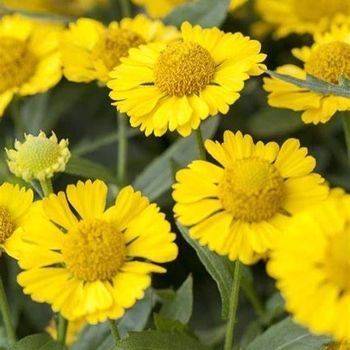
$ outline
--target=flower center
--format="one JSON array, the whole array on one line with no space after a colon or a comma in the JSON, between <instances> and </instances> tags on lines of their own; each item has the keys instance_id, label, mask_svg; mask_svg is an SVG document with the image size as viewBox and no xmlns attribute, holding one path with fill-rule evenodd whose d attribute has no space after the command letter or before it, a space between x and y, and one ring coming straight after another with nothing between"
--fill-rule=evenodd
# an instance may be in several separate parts
<instances>
[{"instance_id":1,"label":"flower center","mask_svg":"<svg viewBox=\"0 0 350 350\"><path fill-rule=\"evenodd\" d=\"M4 36L0 40L0 93L12 88L23 84L34 73L37 62L36 57L29 51L26 43L17 39Z\"/></svg>"},{"instance_id":2,"label":"flower center","mask_svg":"<svg viewBox=\"0 0 350 350\"><path fill-rule=\"evenodd\" d=\"M336 41L337 42L327 43L322 45L312 53L309 59L305 64L305 71L309 74L333 84L338 84L340 75L344 75L348 80L350 77L350 45L344 42Z\"/></svg>"},{"instance_id":3,"label":"flower center","mask_svg":"<svg viewBox=\"0 0 350 350\"><path fill-rule=\"evenodd\" d=\"M330 280L334 282L344 292L350 293L350 258L350 227L348 226L343 232L339 234L332 237L328 244L326 251L327 262L325 263L325 267Z\"/></svg>"},{"instance_id":4,"label":"flower center","mask_svg":"<svg viewBox=\"0 0 350 350\"><path fill-rule=\"evenodd\" d=\"M154 69L155 79L156 86L163 92L171 96L176 96L180 97L187 95L197 94L210 83L215 72L215 63L208 50L196 43L192 42L176 42L168 45L166 49L161 52Z\"/></svg>"},{"instance_id":5,"label":"flower center","mask_svg":"<svg viewBox=\"0 0 350 350\"><path fill-rule=\"evenodd\" d=\"M236 220L240 220L248 222L257 222L269 219L275 215L281 208L284 196L284 182L282 178L275 167L266 160L255 158L245 158L247 159L236 160L232 167L225 169L223 177L218 185L219 193L219 198L225 210L229 211L233 215Z\"/></svg>"},{"instance_id":6,"label":"flower center","mask_svg":"<svg viewBox=\"0 0 350 350\"><path fill-rule=\"evenodd\" d=\"M77 226L70 230L66 234L62 249L62 254L67 268L76 278L90 282L98 280L110 280L116 274L123 262L126 252L126 247L122 233L116 230L114 226L107 222L99 219L81 220Z\"/></svg>"},{"instance_id":7,"label":"flower center","mask_svg":"<svg viewBox=\"0 0 350 350\"><path fill-rule=\"evenodd\" d=\"M325 0L294 0L292 6L295 14L302 20L311 21L315 21L319 20L323 17L331 17L338 13L342 13L347 14L350 10L350 6L348 1L340 0L331 0L333 1Z\"/></svg>"},{"instance_id":8,"label":"flower center","mask_svg":"<svg viewBox=\"0 0 350 350\"><path fill-rule=\"evenodd\" d=\"M110 28L105 31L104 35L100 37L93 50L92 55L94 59L101 59L108 70L112 71L111 70L120 63L120 58L128 56L128 50L133 47L137 47L142 44L145 44L145 40L137 34L129 30L125 30L118 28Z\"/></svg>"},{"instance_id":9,"label":"flower center","mask_svg":"<svg viewBox=\"0 0 350 350\"><path fill-rule=\"evenodd\" d=\"M12 234L15 228L13 222L12 222L10 214L8 210L2 206L0 206L0 244L3 244Z\"/></svg>"}]
</instances>

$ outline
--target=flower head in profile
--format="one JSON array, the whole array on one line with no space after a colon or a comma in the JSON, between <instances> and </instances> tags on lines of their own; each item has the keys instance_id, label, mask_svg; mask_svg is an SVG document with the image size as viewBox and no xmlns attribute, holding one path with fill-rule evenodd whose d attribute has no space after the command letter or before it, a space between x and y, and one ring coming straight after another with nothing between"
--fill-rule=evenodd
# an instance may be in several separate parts
<instances>
[{"instance_id":1,"label":"flower head in profile","mask_svg":"<svg viewBox=\"0 0 350 350\"><path fill-rule=\"evenodd\" d=\"M283 235L276 238L275 246L267 266L268 273L276 279L276 286L281 291L286 303L286 308L292 315L296 321L306 326L313 332L319 334L329 334L336 340L342 342L341 349L348 349L350 338L350 220L350 196L339 189L331 190L329 197L324 202L297 216L294 224L287 227Z\"/></svg>"},{"instance_id":2,"label":"flower head in profile","mask_svg":"<svg viewBox=\"0 0 350 350\"><path fill-rule=\"evenodd\" d=\"M315 166L315 159L307 154L307 148L300 147L299 140L289 139L280 146L273 141L265 144L260 141L255 144L250 135L244 135L240 132L234 133L226 130L223 143L206 140L205 146L210 155L219 162L220 166L207 161L199 160L193 161L188 167L177 172L173 195L175 201L174 212L177 219L181 224L189 227L190 236L220 255L227 255L230 260L238 259L246 264L251 264L267 254L273 248L275 236L281 235L282 230L291 223L291 216L322 200L328 191L321 176L312 172Z\"/></svg>"},{"instance_id":3,"label":"flower head in profile","mask_svg":"<svg viewBox=\"0 0 350 350\"><path fill-rule=\"evenodd\" d=\"M33 300L50 304L53 310L61 313L64 318L72 321L83 319L92 324L121 317L127 308L132 307L138 299L143 298L145 289L149 287L151 282L150 273L165 273L166 269L158 265L175 259L177 255L177 247L174 242L175 234L170 232L170 224L165 220L165 216L155 204L150 204L148 199L128 186L120 190L114 204L106 210L107 187L100 179L93 182L89 180L84 183L80 181L75 185L69 185L66 191L51 195L40 202L41 208L31 215L24 228L23 240L27 245L23 254L19 255L19 264L24 271L19 274L18 283L24 287L24 293L29 294Z\"/></svg>"},{"instance_id":4,"label":"flower head in profile","mask_svg":"<svg viewBox=\"0 0 350 350\"><path fill-rule=\"evenodd\" d=\"M67 163L70 157L70 152L68 148L68 140L63 139L59 142L53 131L51 136L47 137L44 132L40 132L37 137L30 134L25 135L25 141L21 143L20 141L16 140L15 143L15 149L6 150L8 158L8 166L11 172L20 177L26 181L30 181L34 179L41 180L47 179L53 177L55 173L64 171Z\"/></svg>"},{"instance_id":5,"label":"flower head in profile","mask_svg":"<svg viewBox=\"0 0 350 350\"><path fill-rule=\"evenodd\" d=\"M5 109L11 101L15 95L23 96L32 95L44 92L58 83L62 76L60 56L58 48L58 37L61 27L56 24L36 21L15 14L3 16L0 20L0 119L3 114Z\"/></svg>"},{"instance_id":6,"label":"flower head in profile","mask_svg":"<svg viewBox=\"0 0 350 350\"><path fill-rule=\"evenodd\" d=\"M260 62L264 60L265 55L260 53L260 42L245 37L240 33L224 33L217 28L203 29L197 25L193 27L190 23L186 22L181 25L182 40L170 43L158 43L143 45L136 49L130 49L128 57L121 59L123 63L115 68L110 74L111 79L107 85L111 90L110 96L119 110L128 114L132 126L141 128L147 136L153 133L157 136L161 136L168 130L172 131L176 130L183 136L188 136L192 130L198 128L202 120L219 113L226 114L230 107L240 96L239 91L243 89L244 83L250 76L262 73Z\"/></svg>"},{"instance_id":7,"label":"flower head in profile","mask_svg":"<svg viewBox=\"0 0 350 350\"><path fill-rule=\"evenodd\" d=\"M128 55L128 50L133 47L137 47L142 44L157 41L169 41L173 40L179 36L177 29L172 26L165 26L160 20L151 20L141 14L133 18L125 18L118 22L113 21L107 26L97 20L86 18L79 18L75 23L70 23L69 28L63 33L61 43L61 49L64 75L69 80L77 82L88 82L96 80L104 85L109 78L108 73L116 66L120 64L120 59Z\"/></svg>"},{"instance_id":8,"label":"flower head in profile","mask_svg":"<svg viewBox=\"0 0 350 350\"><path fill-rule=\"evenodd\" d=\"M338 85L340 77L343 76L350 80L350 24L339 26L334 26L330 32L315 35L315 43L310 47L304 47L300 49L295 49L292 51L293 55L303 61L305 67L301 68L290 64L282 66L277 69L278 73L286 74L299 79L306 79L308 74L332 84ZM264 78L264 89L269 92L268 98L268 102L272 107L288 108L298 111L303 111L302 116L303 122L316 124L321 123L325 123L338 111L345 111L350 110L350 99L345 97L338 96L331 94L323 94L299 87L287 82L274 78Z\"/></svg>"},{"instance_id":9,"label":"flower head in profile","mask_svg":"<svg viewBox=\"0 0 350 350\"><path fill-rule=\"evenodd\" d=\"M33 193L31 189L20 188L18 185L13 185L6 182L0 186L0 250L5 252L11 256L16 258L18 254L18 241L16 239L17 233L23 229L21 227L24 222L30 210L33 200Z\"/></svg>"},{"instance_id":10,"label":"flower head in profile","mask_svg":"<svg viewBox=\"0 0 350 350\"><path fill-rule=\"evenodd\" d=\"M327 30L335 23L341 24L349 21L350 7L350 0L299 0L257 0L255 4L256 10L267 23L275 26L274 34L278 39L292 33L299 33L297 34L309 33L313 34Z\"/></svg>"}]
</instances>

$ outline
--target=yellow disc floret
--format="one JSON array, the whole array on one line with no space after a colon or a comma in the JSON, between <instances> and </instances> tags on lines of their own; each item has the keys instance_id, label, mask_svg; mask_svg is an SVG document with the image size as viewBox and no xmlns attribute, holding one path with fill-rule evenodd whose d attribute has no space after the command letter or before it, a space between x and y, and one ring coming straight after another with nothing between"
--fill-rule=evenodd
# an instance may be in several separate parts
<instances>
[{"instance_id":1,"label":"yellow disc floret","mask_svg":"<svg viewBox=\"0 0 350 350\"><path fill-rule=\"evenodd\" d=\"M5 207L1 206L0 207L0 244L3 244L12 234L14 230L15 226L12 220L11 216L9 212Z\"/></svg>"},{"instance_id":2,"label":"yellow disc floret","mask_svg":"<svg viewBox=\"0 0 350 350\"><path fill-rule=\"evenodd\" d=\"M316 49L305 64L305 71L309 74L333 84L338 84L340 76L342 75L349 79L350 79L350 46L348 43L337 41L329 43L323 44Z\"/></svg>"},{"instance_id":3,"label":"yellow disc floret","mask_svg":"<svg viewBox=\"0 0 350 350\"><path fill-rule=\"evenodd\" d=\"M15 149L6 150L9 159L8 161L8 165L11 172L27 181L31 181L33 179L43 180L47 178L51 178L54 174L56 172L64 171L66 164L70 157L70 152L68 149L68 140L61 140L59 144L56 136L53 132L51 137L47 138L44 132L40 132L38 136L29 135L25 135L25 141L22 143L18 141L15 142Z\"/></svg>"},{"instance_id":4,"label":"yellow disc floret","mask_svg":"<svg viewBox=\"0 0 350 350\"><path fill-rule=\"evenodd\" d=\"M232 214L236 220L241 220L247 222L257 222L270 219L280 210L284 197L284 182L274 165L265 160L253 157L235 161L230 168L225 169L224 174L219 184L219 195L223 208Z\"/></svg>"},{"instance_id":5,"label":"yellow disc floret","mask_svg":"<svg viewBox=\"0 0 350 350\"><path fill-rule=\"evenodd\" d=\"M176 42L168 45L166 49L161 52L154 68L155 80L155 84L161 91L170 95L180 97L186 95L198 94L203 89L210 83L214 75L216 66L214 61L208 50L196 43L192 42Z\"/></svg>"},{"instance_id":6,"label":"yellow disc floret","mask_svg":"<svg viewBox=\"0 0 350 350\"><path fill-rule=\"evenodd\" d=\"M72 229L67 232L62 249L62 254L67 268L76 278L90 282L98 280L104 281L112 279L115 276L123 262L126 254L126 245L124 239L123 234L116 229L113 225L105 221L98 219L82 220Z\"/></svg>"},{"instance_id":7,"label":"yellow disc floret","mask_svg":"<svg viewBox=\"0 0 350 350\"><path fill-rule=\"evenodd\" d=\"M17 86L19 86L26 82L30 76L34 73L38 59L28 50L28 45L24 42L15 38L7 37L2 37L0 40L0 93Z\"/></svg>"}]
</instances>

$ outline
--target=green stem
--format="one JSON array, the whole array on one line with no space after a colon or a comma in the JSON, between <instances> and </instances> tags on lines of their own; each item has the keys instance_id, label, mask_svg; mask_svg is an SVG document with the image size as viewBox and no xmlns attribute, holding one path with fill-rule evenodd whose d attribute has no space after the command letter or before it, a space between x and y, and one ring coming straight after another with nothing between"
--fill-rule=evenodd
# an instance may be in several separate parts
<instances>
[{"instance_id":1,"label":"green stem","mask_svg":"<svg viewBox=\"0 0 350 350\"><path fill-rule=\"evenodd\" d=\"M131 4L129 0L120 0L121 11L122 13L122 17L132 17L132 11Z\"/></svg>"},{"instance_id":2,"label":"green stem","mask_svg":"<svg viewBox=\"0 0 350 350\"><path fill-rule=\"evenodd\" d=\"M46 197L50 194L53 193L53 189L51 180L49 178L45 178L47 179L41 180L39 181L43 192L44 197Z\"/></svg>"},{"instance_id":3,"label":"green stem","mask_svg":"<svg viewBox=\"0 0 350 350\"><path fill-rule=\"evenodd\" d=\"M21 110L22 106L22 102L20 98L21 97L15 96L13 100L10 105L10 109L12 118L14 123L15 131L16 138L20 138L19 139L23 138L23 136L25 132L25 128L22 116L22 112Z\"/></svg>"},{"instance_id":4,"label":"green stem","mask_svg":"<svg viewBox=\"0 0 350 350\"><path fill-rule=\"evenodd\" d=\"M120 340L120 337L118 329L115 321L110 319L109 321L110 323L110 329L113 337L116 343Z\"/></svg>"},{"instance_id":5,"label":"green stem","mask_svg":"<svg viewBox=\"0 0 350 350\"><path fill-rule=\"evenodd\" d=\"M236 319L236 315L238 307L239 291L240 287L241 273L241 264L239 260L236 260L235 264L234 273L234 278L230 298L229 312L226 333L225 341L224 350L232 350L234 330Z\"/></svg>"},{"instance_id":6,"label":"green stem","mask_svg":"<svg viewBox=\"0 0 350 350\"><path fill-rule=\"evenodd\" d=\"M66 341L67 332L68 326L68 321L60 314L58 314L58 318L57 333L57 339L61 344L65 345Z\"/></svg>"},{"instance_id":7,"label":"green stem","mask_svg":"<svg viewBox=\"0 0 350 350\"><path fill-rule=\"evenodd\" d=\"M12 323L10 311L9 306L7 299L3 282L1 276L0 277L0 307L5 327L8 340L9 344L10 345L14 344L17 340L14 328Z\"/></svg>"},{"instance_id":8,"label":"green stem","mask_svg":"<svg viewBox=\"0 0 350 350\"><path fill-rule=\"evenodd\" d=\"M252 284L242 275L241 280L241 288L244 293L247 297L252 305L255 311L258 316L262 316L265 314L265 310L264 306L261 301Z\"/></svg>"},{"instance_id":9,"label":"green stem","mask_svg":"<svg viewBox=\"0 0 350 350\"><path fill-rule=\"evenodd\" d=\"M127 148L127 138L128 140L127 131L127 118L125 114L118 112L118 149L117 172L117 183L119 187L124 186L126 181L126 168Z\"/></svg>"},{"instance_id":10,"label":"green stem","mask_svg":"<svg viewBox=\"0 0 350 350\"><path fill-rule=\"evenodd\" d=\"M200 127L199 128L195 130L196 139L199 153L199 158L202 160L206 160L206 151L204 145L203 139Z\"/></svg>"},{"instance_id":11,"label":"green stem","mask_svg":"<svg viewBox=\"0 0 350 350\"><path fill-rule=\"evenodd\" d=\"M343 125L345 134L345 138L347 147L348 160L350 164L350 113L349 111L345 111L340 113L342 117Z\"/></svg>"}]
</instances>

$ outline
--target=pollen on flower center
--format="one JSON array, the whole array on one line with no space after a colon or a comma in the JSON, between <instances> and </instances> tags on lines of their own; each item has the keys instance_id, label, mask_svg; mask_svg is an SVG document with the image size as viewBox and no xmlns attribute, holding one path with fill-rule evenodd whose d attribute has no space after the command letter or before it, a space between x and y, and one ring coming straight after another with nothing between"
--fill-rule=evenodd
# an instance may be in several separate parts
<instances>
[{"instance_id":1,"label":"pollen on flower center","mask_svg":"<svg viewBox=\"0 0 350 350\"><path fill-rule=\"evenodd\" d=\"M76 278L90 282L98 280L104 281L113 278L122 264L126 253L126 247L123 234L116 229L113 225L105 221L99 219L81 220L77 226L70 230L66 234L62 249L62 254L67 268Z\"/></svg>"},{"instance_id":2,"label":"pollen on flower center","mask_svg":"<svg viewBox=\"0 0 350 350\"><path fill-rule=\"evenodd\" d=\"M12 88L23 84L32 74L33 76L37 63L37 59L28 49L27 43L17 39L5 36L0 39L0 93Z\"/></svg>"},{"instance_id":3,"label":"pollen on flower center","mask_svg":"<svg viewBox=\"0 0 350 350\"><path fill-rule=\"evenodd\" d=\"M343 232L336 235L332 236L328 243L326 250L326 257L327 259L324 264L329 280L336 284L342 291L350 293L350 263L349 259L350 249L350 227L348 226Z\"/></svg>"},{"instance_id":4,"label":"pollen on flower center","mask_svg":"<svg viewBox=\"0 0 350 350\"><path fill-rule=\"evenodd\" d=\"M210 83L215 72L215 63L208 50L196 43L192 42L178 42L169 44L167 48L161 52L154 69L155 79L155 85L163 92L167 93L168 95L182 97L180 96L197 94Z\"/></svg>"},{"instance_id":5,"label":"pollen on flower center","mask_svg":"<svg viewBox=\"0 0 350 350\"><path fill-rule=\"evenodd\" d=\"M265 160L257 158L245 158L247 159L236 160L230 168L225 169L223 177L218 185L219 193L219 198L225 210L229 211L233 215L236 220L241 220L247 222L257 222L269 219L277 213L281 208L284 196L284 182L274 165Z\"/></svg>"},{"instance_id":6,"label":"pollen on flower center","mask_svg":"<svg viewBox=\"0 0 350 350\"><path fill-rule=\"evenodd\" d=\"M309 74L333 84L338 84L340 75L344 75L348 80L350 77L350 45L343 42L338 41L334 42L328 43L322 45L312 53L309 59L305 64L305 71Z\"/></svg>"},{"instance_id":7,"label":"pollen on flower center","mask_svg":"<svg viewBox=\"0 0 350 350\"><path fill-rule=\"evenodd\" d=\"M3 244L6 240L8 238L11 236L14 230L14 224L11 218L10 214L8 210L2 206L0 206L0 244Z\"/></svg>"},{"instance_id":8,"label":"pollen on flower center","mask_svg":"<svg viewBox=\"0 0 350 350\"><path fill-rule=\"evenodd\" d=\"M118 28L110 28L105 31L103 36L99 39L94 48L92 55L94 59L101 59L104 64L108 70L111 70L120 63L120 58L124 57L128 55L128 50L133 47L137 47L142 44L145 44L145 40L139 35L129 30L125 30Z\"/></svg>"}]
</instances>

